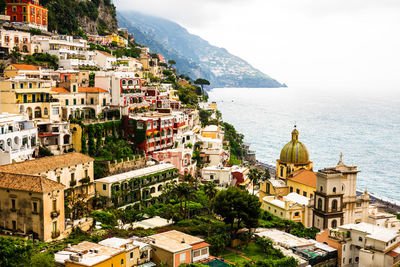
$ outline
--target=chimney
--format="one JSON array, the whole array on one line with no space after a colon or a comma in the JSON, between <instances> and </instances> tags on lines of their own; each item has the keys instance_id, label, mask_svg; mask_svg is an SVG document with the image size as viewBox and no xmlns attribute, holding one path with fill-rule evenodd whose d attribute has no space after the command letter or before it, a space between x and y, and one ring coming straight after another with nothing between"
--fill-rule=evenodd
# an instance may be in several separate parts
<instances>
[{"instance_id":1,"label":"chimney","mask_svg":"<svg viewBox=\"0 0 400 267\"><path fill-rule=\"evenodd\" d=\"M181 243L185 243L185 239L183 237Z\"/></svg>"}]
</instances>

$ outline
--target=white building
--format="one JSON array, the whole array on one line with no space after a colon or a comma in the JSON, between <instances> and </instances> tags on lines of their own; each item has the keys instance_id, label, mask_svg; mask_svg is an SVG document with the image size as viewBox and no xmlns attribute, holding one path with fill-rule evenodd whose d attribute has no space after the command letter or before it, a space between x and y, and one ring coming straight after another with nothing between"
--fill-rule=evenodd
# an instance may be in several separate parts
<instances>
[{"instance_id":1,"label":"white building","mask_svg":"<svg viewBox=\"0 0 400 267\"><path fill-rule=\"evenodd\" d=\"M398 248L400 244L400 238L397 230L393 229L389 229L382 227L366 223L360 223L356 224L350 224L339 226L337 230L330 230L330 237L334 237L340 241L342 247L341 258L337 259L341 262L341 266L361 266L365 267L384 266L395 266L399 261L400 252Z\"/></svg>"},{"instance_id":2,"label":"white building","mask_svg":"<svg viewBox=\"0 0 400 267\"><path fill-rule=\"evenodd\" d=\"M122 111L123 115L128 115L131 109L149 106L144 100L144 94L142 90L142 82L140 78L136 77L135 73L131 72L97 72L95 78L95 86L103 89L111 93L111 106L118 106L123 108Z\"/></svg>"},{"instance_id":3,"label":"white building","mask_svg":"<svg viewBox=\"0 0 400 267\"><path fill-rule=\"evenodd\" d=\"M56 37L36 36L32 37L32 42L40 44L43 52L53 55L57 56L59 59L59 67L66 69L76 69L80 67L95 67L97 66L94 60L95 52L87 50L88 46L86 40L82 39L75 39L71 36L63 36L61 35Z\"/></svg>"},{"instance_id":4,"label":"white building","mask_svg":"<svg viewBox=\"0 0 400 267\"><path fill-rule=\"evenodd\" d=\"M232 168L228 167L211 166L204 168L201 170L202 179L206 181L213 182L213 181L222 186L227 187L231 185L232 181Z\"/></svg>"},{"instance_id":5,"label":"white building","mask_svg":"<svg viewBox=\"0 0 400 267\"><path fill-rule=\"evenodd\" d=\"M110 70L114 68L117 61L116 57L106 52L102 51L95 51L94 60L99 67L103 70Z\"/></svg>"},{"instance_id":6,"label":"white building","mask_svg":"<svg viewBox=\"0 0 400 267\"><path fill-rule=\"evenodd\" d=\"M5 113L0 113L0 165L9 164L15 162L19 162L31 159L37 147L37 142L38 138L37 129L33 121L22 115L11 114Z\"/></svg>"}]
</instances>

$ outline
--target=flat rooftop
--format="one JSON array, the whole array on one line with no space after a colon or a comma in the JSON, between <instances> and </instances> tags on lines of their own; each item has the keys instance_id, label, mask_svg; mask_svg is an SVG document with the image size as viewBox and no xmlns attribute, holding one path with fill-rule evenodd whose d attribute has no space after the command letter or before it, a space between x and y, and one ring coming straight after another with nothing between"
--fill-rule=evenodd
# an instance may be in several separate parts
<instances>
[{"instance_id":1,"label":"flat rooftop","mask_svg":"<svg viewBox=\"0 0 400 267\"><path fill-rule=\"evenodd\" d=\"M150 236L148 237L154 239L152 246L155 246L171 252L177 252L189 249L191 249L193 245L204 241L203 239L190 235L174 230L166 232Z\"/></svg>"},{"instance_id":2,"label":"flat rooftop","mask_svg":"<svg viewBox=\"0 0 400 267\"><path fill-rule=\"evenodd\" d=\"M175 166L171 164L160 164L152 166L143 168L111 176L110 176L96 180L95 179L95 183L104 183L111 184L117 182L126 181L124 180L140 177L160 172L171 169L175 169Z\"/></svg>"},{"instance_id":3,"label":"flat rooftop","mask_svg":"<svg viewBox=\"0 0 400 267\"><path fill-rule=\"evenodd\" d=\"M367 233L366 238L370 238L376 240L384 242L387 242L391 240L396 238L398 235L398 233L396 229L390 229L371 224L362 222L363 223L354 224L350 224L344 225L337 227L340 229L351 230L355 230L360 232Z\"/></svg>"}]
</instances>

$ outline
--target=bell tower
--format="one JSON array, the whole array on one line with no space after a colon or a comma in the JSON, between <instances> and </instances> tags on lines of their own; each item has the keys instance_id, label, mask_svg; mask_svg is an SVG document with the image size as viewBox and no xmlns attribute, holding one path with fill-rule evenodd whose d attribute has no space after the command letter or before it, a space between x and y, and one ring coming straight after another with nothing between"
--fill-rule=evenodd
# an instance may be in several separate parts
<instances>
[{"instance_id":1,"label":"bell tower","mask_svg":"<svg viewBox=\"0 0 400 267\"><path fill-rule=\"evenodd\" d=\"M314 203L313 214L313 227L323 230L329 228L336 228L344 223L343 199L344 193L344 187L342 182L343 176L341 172L333 169L325 169L317 171L317 180Z\"/></svg>"}]
</instances>

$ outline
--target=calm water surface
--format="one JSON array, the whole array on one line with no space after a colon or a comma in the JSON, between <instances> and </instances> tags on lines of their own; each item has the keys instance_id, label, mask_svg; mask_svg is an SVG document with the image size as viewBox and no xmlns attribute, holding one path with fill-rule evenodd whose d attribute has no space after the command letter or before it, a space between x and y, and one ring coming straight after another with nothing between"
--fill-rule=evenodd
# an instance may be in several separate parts
<instances>
[{"instance_id":1,"label":"calm water surface","mask_svg":"<svg viewBox=\"0 0 400 267\"><path fill-rule=\"evenodd\" d=\"M245 134L245 141L252 143L252 147L256 152L258 160L273 165L280 154L281 149L291 138L291 132L295 123L300 133L299 140L307 146L315 170L336 165L340 153L344 153L343 160L346 165L357 165L360 170L357 187L363 190L366 186L368 191L378 195L400 201L400 93L395 90L378 90L370 92L348 90L326 89L322 90L305 88L217 88L209 92L210 101L216 101L225 121L234 125L239 132Z\"/></svg>"}]
</instances>

